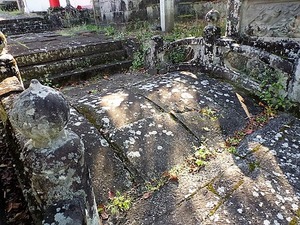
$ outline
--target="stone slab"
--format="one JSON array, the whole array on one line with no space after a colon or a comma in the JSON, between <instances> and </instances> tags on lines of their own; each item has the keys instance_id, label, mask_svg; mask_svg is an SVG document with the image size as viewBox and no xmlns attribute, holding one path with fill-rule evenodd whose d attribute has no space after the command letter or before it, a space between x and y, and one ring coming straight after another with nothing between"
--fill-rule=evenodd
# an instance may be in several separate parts
<instances>
[{"instance_id":1,"label":"stone slab","mask_svg":"<svg viewBox=\"0 0 300 225\"><path fill-rule=\"evenodd\" d=\"M107 142L97 129L73 108L72 107L70 121L66 127L71 130L81 137L83 141L85 148L85 159L91 173L92 181L96 200L98 204L108 201L108 191L122 191L127 190L132 184L132 179L129 173L124 166L116 156L114 152L109 147Z\"/></svg>"},{"instance_id":2,"label":"stone slab","mask_svg":"<svg viewBox=\"0 0 300 225\"><path fill-rule=\"evenodd\" d=\"M235 224L239 225L250 224L288 224L292 221L299 223L298 213L299 201L299 145L300 124L299 119L289 114L279 114L260 129L246 136L237 148L237 152L233 155L227 151L224 143L226 138L247 125L247 117L236 95L237 91L243 97L250 113L254 115L262 111L255 102L229 84L211 78L203 74L194 74L182 72L150 77L145 77L129 80L135 76L111 78L115 85L108 80L82 86L77 89L70 89L66 91L72 105L89 120L102 138L97 141L87 141L99 146L107 141L108 146L104 146L108 153L114 152L120 161L111 161L105 166L130 175L123 176L125 182L118 184L130 193L135 193L133 203L129 211L109 218L105 224L166 224L170 225L185 224ZM139 182L139 188L130 184L132 174L139 175L146 181L161 180L165 171L176 171L176 179L169 181L155 191L148 191L143 182ZM188 162L201 143L213 154L204 167L194 170ZM108 173L103 166L99 171ZM101 157L92 152L91 157ZM86 110L79 110L84 106ZM94 172L94 176L100 176Z\"/></svg>"}]
</instances>

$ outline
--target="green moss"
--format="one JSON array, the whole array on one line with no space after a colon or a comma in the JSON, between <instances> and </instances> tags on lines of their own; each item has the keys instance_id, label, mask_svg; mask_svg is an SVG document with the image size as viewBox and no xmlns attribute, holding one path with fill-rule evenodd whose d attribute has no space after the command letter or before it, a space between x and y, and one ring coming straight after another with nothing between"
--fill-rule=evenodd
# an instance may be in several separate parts
<instances>
[{"instance_id":1,"label":"green moss","mask_svg":"<svg viewBox=\"0 0 300 225\"><path fill-rule=\"evenodd\" d=\"M259 162L250 162L248 165L250 172L252 172L261 165L260 164Z\"/></svg>"},{"instance_id":2,"label":"green moss","mask_svg":"<svg viewBox=\"0 0 300 225\"><path fill-rule=\"evenodd\" d=\"M214 215L217 210L218 210L220 206L224 204L224 202L226 202L236 189L237 190L244 182L244 180L239 180L233 187L230 192L227 193L225 197L220 199L216 206L210 211L209 216L210 216Z\"/></svg>"},{"instance_id":3,"label":"green moss","mask_svg":"<svg viewBox=\"0 0 300 225\"><path fill-rule=\"evenodd\" d=\"M211 192L218 196L219 196L219 194L216 190L213 185L213 183L209 183L207 186L207 189Z\"/></svg>"}]
</instances>

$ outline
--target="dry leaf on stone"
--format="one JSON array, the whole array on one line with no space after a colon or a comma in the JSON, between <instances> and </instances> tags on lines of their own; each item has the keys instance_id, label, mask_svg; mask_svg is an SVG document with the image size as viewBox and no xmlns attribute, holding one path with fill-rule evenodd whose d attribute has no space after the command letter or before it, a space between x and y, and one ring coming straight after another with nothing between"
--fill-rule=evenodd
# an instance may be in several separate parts
<instances>
[{"instance_id":1,"label":"dry leaf on stone","mask_svg":"<svg viewBox=\"0 0 300 225\"><path fill-rule=\"evenodd\" d=\"M151 197L151 192L147 192L143 194L142 199L149 199L147 198Z\"/></svg>"}]
</instances>

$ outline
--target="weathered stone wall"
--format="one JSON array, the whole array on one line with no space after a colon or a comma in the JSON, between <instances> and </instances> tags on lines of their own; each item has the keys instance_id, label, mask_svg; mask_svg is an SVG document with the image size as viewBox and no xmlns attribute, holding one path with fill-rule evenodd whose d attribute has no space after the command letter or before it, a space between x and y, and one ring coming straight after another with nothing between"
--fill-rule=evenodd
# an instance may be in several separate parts
<instances>
[{"instance_id":1,"label":"weathered stone wall","mask_svg":"<svg viewBox=\"0 0 300 225\"><path fill-rule=\"evenodd\" d=\"M100 22L109 22L120 23L137 20L154 19L158 19L160 14L159 13L159 0L116 0L112 1L108 0L99 0L98 10L96 10L98 15L100 15ZM204 18L205 15L210 9L215 8L219 10L224 17L226 14L226 0L210 1L192 1L176 0L175 5L176 16L178 19L191 18Z\"/></svg>"},{"instance_id":2,"label":"weathered stone wall","mask_svg":"<svg viewBox=\"0 0 300 225\"><path fill-rule=\"evenodd\" d=\"M243 52L231 52L225 56L225 63L234 70L241 73L246 72L256 79L265 79L262 74L273 75L277 73L281 74L278 80L285 91L285 96L294 101L299 102L300 96L299 74L300 32L300 2L295 0L291 1L283 0L273 0L269 1L257 0L228 0L227 28L227 36L234 38L240 44L242 44ZM281 71L270 71L270 66L274 68L275 64L280 66L276 68Z\"/></svg>"},{"instance_id":3,"label":"weathered stone wall","mask_svg":"<svg viewBox=\"0 0 300 225\"><path fill-rule=\"evenodd\" d=\"M288 108L292 105L290 101L300 103L300 40L298 37L299 30L298 23L298 16L300 19L300 1L295 1L277 0L269 1L255 0L251 1L245 0L228 0L227 27L226 37L220 37L219 29L217 23L221 16L216 10L211 10L206 16L207 25L204 30L203 37L182 39L172 43L162 44L155 41L151 49L155 49L149 55L153 58L156 65L163 65L169 70L191 69L194 66L196 70L209 73L213 76L229 80L239 86L250 91L259 96L267 102L274 103L273 99L278 99L276 107ZM180 65L170 65L165 56L170 50L184 46L193 52L193 58ZM256 24L256 29L259 33L249 32L252 26L255 21L260 21L260 24ZM295 29L287 24L292 24Z\"/></svg>"},{"instance_id":4,"label":"weathered stone wall","mask_svg":"<svg viewBox=\"0 0 300 225\"><path fill-rule=\"evenodd\" d=\"M274 0L270 1L256 0L248 1L250 0L241 0L237 1L229 0L228 21L228 36L244 36L267 37L279 37L300 38L300 2L296 0L291 1L283 0Z\"/></svg>"}]
</instances>

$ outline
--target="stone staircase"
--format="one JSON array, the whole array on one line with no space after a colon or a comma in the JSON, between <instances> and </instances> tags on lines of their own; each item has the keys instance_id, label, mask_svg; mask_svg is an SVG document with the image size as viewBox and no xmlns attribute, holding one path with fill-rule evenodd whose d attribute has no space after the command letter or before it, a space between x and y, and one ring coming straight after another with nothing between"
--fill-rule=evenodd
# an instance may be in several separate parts
<instances>
[{"instance_id":1,"label":"stone staircase","mask_svg":"<svg viewBox=\"0 0 300 225\"><path fill-rule=\"evenodd\" d=\"M53 29L51 24L50 24L48 20L43 17L39 16L30 16L26 17L22 16L18 15L20 16L14 16L12 19L11 16L10 16L4 20L0 20L0 31L1 31L6 35L12 35L28 33L36 33L41 32L48 31Z\"/></svg>"},{"instance_id":2,"label":"stone staircase","mask_svg":"<svg viewBox=\"0 0 300 225\"><path fill-rule=\"evenodd\" d=\"M71 36L66 36L53 32L46 32L37 34L17 35L8 37L9 51L15 58L18 64L25 86L32 79L37 79L42 82L51 82L51 84L64 84L71 81L85 79L90 77L129 69L132 62L132 57L131 50L136 45L134 40L113 40L100 33L81 33Z\"/></svg>"}]
</instances>

